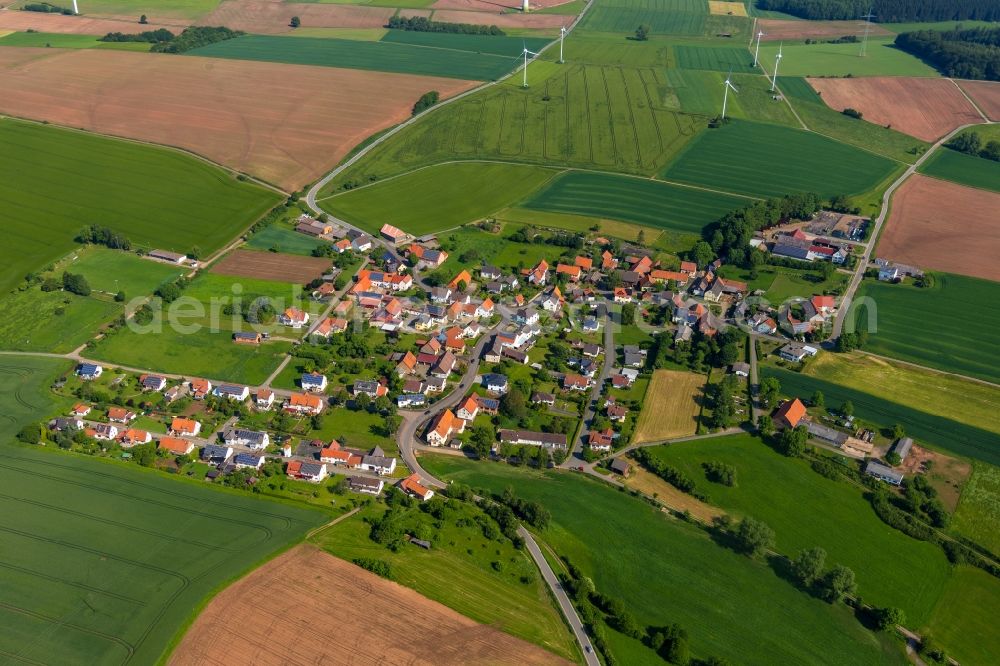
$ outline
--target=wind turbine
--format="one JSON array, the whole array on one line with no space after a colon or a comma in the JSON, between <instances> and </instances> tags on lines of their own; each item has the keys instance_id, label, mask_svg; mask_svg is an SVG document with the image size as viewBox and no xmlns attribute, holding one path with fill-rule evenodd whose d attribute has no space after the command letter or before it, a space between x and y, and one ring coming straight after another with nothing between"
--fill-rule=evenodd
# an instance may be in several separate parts
<instances>
[{"instance_id":1,"label":"wind turbine","mask_svg":"<svg viewBox=\"0 0 1000 666\"><path fill-rule=\"evenodd\" d=\"M776 80L778 73L778 68L780 64L782 57L783 41L779 46L779 51L776 57L775 65L774 70L772 81L771 92L774 92L776 88Z\"/></svg>"},{"instance_id":2,"label":"wind turbine","mask_svg":"<svg viewBox=\"0 0 1000 666\"><path fill-rule=\"evenodd\" d=\"M525 47L524 45L523 50L523 57L524 61L523 68L523 79L522 88L528 88L527 77L527 73L528 59L529 55L537 57L538 53L532 52Z\"/></svg>"},{"instance_id":3,"label":"wind turbine","mask_svg":"<svg viewBox=\"0 0 1000 666\"><path fill-rule=\"evenodd\" d=\"M565 26L560 27L560 51L559 62L560 64L564 63L563 52L563 44L564 40L567 30Z\"/></svg>"},{"instance_id":4,"label":"wind turbine","mask_svg":"<svg viewBox=\"0 0 1000 666\"><path fill-rule=\"evenodd\" d=\"M79 15L78 5L77 0L73 0L73 11L74 15Z\"/></svg>"},{"instance_id":5,"label":"wind turbine","mask_svg":"<svg viewBox=\"0 0 1000 666\"><path fill-rule=\"evenodd\" d=\"M738 90L731 82L731 76L732 70L724 81L724 98L723 102L721 119L724 121L726 117L726 113L729 89L732 89L734 93L738 94Z\"/></svg>"},{"instance_id":6,"label":"wind turbine","mask_svg":"<svg viewBox=\"0 0 1000 666\"><path fill-rule=\"evenodd\" d=\"M758 31L756 38L756 43L754 59L753 67L756 68L758 64L758 59L760 43L761 37L765 34L761 31Z\"/></svg>"},{"instance_id":7,"label":"wind turbine","mask_svg":"<svg viewBox=\"0 0 1000 666\"><path fill-rule=\"evenodd\" d=\"M871 19L875 16L869 7L868 13L863 17L866 21L860 54L860 57L866 57L866 50L871 24Z\"/></svg>"}]
</instances>

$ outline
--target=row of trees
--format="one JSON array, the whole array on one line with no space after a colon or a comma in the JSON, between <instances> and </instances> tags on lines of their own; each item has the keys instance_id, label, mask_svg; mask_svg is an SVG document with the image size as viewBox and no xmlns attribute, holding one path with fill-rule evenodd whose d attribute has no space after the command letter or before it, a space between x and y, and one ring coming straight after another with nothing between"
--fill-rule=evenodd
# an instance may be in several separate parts
<instances>
[{"instance_id":1,"label":"row of trees","mask_svg":"<svg viewBox=\"0 0 1000 666\"><path fill-rule=\"evenodd\" d=\"M495 25L484 25L433 21L425 17L416 16L408 18L396 15L391 17L386 25L387 28L407 31L481 35L500 36L505 35L504 31Z\"/></svg>"},{"instance_id":2,"label":"row of trees","mask_svg":"<svg viewBox=\"0 0 1000 666\"><path fill-rule=\"evenodd\" d=\"M235 38L247 34L242 31L234 30L224 27L193 26L186 29L170 41L154 43L151 49L152 52L177 54L182 53L211 44Z\"/></svg>"},{"instance_id":3,"label":"row of trees","mask_svg":"<svg viewBox=\"0 0 1000 666\"><path fill-rule=\"evenodd\" d=\"M925 30L899 34L895 40L895 46L924 60L948 76L969 79L1000 81L1000 28L975 28L945 31ZM997 7L997 17L1000 18L1000 6Z\"/></svg>"},{"instance_id":4,"label":"row of trees","mask_svg":"<svg viewBox=\"0 0 1000 666\"><path fill-rule=\"evenodd\" d=\"M949 0L945 3L928 0L856 0L757 0L757 7L764 10L777 11L812 20L855 20L865 16L870 9L879 22L920 22L962 20L1000 20L1000 6L993 0Z\"/></svg>"},{"instance_id":5,"label":"row of trees","mask_svg":"<svg viewBox=\"0 0 1000 666\"><path fill-rule=\"evenodd\" d=\"M79 243L102 245L112 249L118 249L128 251L132 247L131 242L125 235L102 226L96 225L90 225L80 230L74 240Z\"/></svg>"},{"instance_id":6,"label":"row of trees","mask_svg":"<svg viewBox=\"0 0 1000 666\"><path fill-rule=\"evenodd\" d=\"M139 33L133 33L111 32L100 38L99 41L106 42L114 42L118 43L122 42L157 43L171 42L176 35L169 30L161 28L156 30L146 31Z\"/></svg>"},{"instance_id":7,"label":"row of trees","mask_svg":"<svg viewBox=\"0 0 1000 666\"><path fill-rule=\"evenodd\" d=\"M982 158L1000 162L1000 141L994 140L990 140L984 143L980 135L973 131L960 134L947 143L946 146L954 150Z\"/></svg>"}]
</instances>

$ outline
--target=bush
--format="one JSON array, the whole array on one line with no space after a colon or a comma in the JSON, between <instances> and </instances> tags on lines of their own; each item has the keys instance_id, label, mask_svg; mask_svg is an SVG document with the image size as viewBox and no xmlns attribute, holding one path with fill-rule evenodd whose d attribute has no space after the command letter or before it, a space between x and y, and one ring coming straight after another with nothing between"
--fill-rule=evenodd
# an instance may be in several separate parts
<instances>
[{"instance_id":1,"label":"bush","mask_svg":"<svg viewBox=\"0 0 1000 666\"><path fill-rule=\"evenodd\" d=\"M857 119L862 119L864 114L860 111L849 107L842 110L842 114L846 116Z\"/></svg>"},{"instance_id":2,"label":"bush","mask_svg":"<svg viewBox=\"0 0 1000 666\"><path fill-rule=\"evenodd\" d=\"M740 550L751 557L758 557L762 555L773 546L775 536L774 532L767 524L748 516L741 521L734 536Z\"/></svg>"},{"instance_id":3,"label":"bush","mask_svg":"<svg viewBox=\"0 0 1000 666\"><path fill-rule=\"evenodd\" d=\"M18 433L17 438L20 441L27 444L37 444L42 438L42 429L40 425L35 423L24 426Z\"/></svg>"},{"instance_id":4,"label":"bush","mask_svg":"<svg viewBox=\"0 0 1000 666\"><path fill-rule=\"evenodd\" d=\"M433 90L423 94L417 101L412 108L412 115L415 116L438 103L439 99L439 92Z\"/></svg>"},{"instance_id":5,"label":"bush","mask_svg":"<svg viewBox=\"0 0 1000 666\"><path fill-rule=\"evenodd\" d=\"M716 461L707 462L702 465L706 473L706 477L711 481L727 486L731 487L736 485L736 468L728 464Z\"/></svg>"},{"instance_id":6,"label":"bush","mask_svg":"<svg viewBox=\"0 0 1000 666\"><path fill-rule=\"evenodd\" d=\"M391 565L386 561L374 558L360 557L351 561L358 566L384 578L391 580L393 579Z\"/></svg>"}]
</instances>

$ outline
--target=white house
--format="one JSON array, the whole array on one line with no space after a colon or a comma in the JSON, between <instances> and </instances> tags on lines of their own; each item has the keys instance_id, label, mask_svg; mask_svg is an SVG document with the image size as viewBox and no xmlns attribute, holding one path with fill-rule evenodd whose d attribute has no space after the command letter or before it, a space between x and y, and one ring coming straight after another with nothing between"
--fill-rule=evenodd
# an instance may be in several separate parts
<instances>
[{"instance_id":1,"label":"white house","mask_svg":"<svg viewBox=\"0 0 1000 666\"><path fill-rule=\"evenodd\" d=\"M326 390L328 383L326 376L318 373L309 373L301 375L301 386L304 391L321 392Z\"/></svg>"},{"instance_id":2,"label":"white house","mask_svg":"<svg viewBox=\"0 0 1000 666\"><path fill-rule=\"evenodd\" d=\"M310 318L309 314L297 308L288 308L277 317L280 324L296 329L301 328L309 323Z\"/></svg>"}]
</instances>

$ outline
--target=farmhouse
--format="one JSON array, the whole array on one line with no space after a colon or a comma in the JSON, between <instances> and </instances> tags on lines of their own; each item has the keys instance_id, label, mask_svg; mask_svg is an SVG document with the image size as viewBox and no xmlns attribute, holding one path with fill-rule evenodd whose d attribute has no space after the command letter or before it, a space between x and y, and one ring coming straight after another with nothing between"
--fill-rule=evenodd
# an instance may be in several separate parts
<instances>
[{"instance_id":1,"label":"farmhouse","mask_svg":"<svg viewBox=\"0 0 1000 666\"><path fill-rule=\"evenodd\" d=\"M362 457L360 468L367 471L373 472L379 475L386 476L390 475L395 471L396 465L396 459L392 457L386 456L384 451L379 447L374 447L370 452Z\"/></svg>"},{"instance_id":2,"label":"farmhouse","mask_svg":"<svg viewBox=\"0 0 1000 666\"><path fill-rule=\"evenodd\" d=\"M806 415L806 408L802 402L797 398L794 399L786 401L779 407L775 415L775 420L779 425L790 428L796 428Z\"/></svg>"},{"instance_id":3,"label":"farmhouse","mask_svg":"<svg viewBox=\"0 0 1000 666\"><path fill-rule=\"evenodd\" d=\"M297 308L288 308L277 317L280 324L296 329L301 328L307 324L310 318L309 314Z\"/></svg>"},{"instance_id":4,"label":"farmhouse","mask_svg":"<svg viewBox=\"0 0 1000 666\"><path fill-rule=\"evenodd\" d=\"M434 496L434 491L422 485L418 474L415 473L400 482L400 489L407 494L417 498L422 501L426 501L430 499Z\"/></svg>"},{"instance_id":5,"label":"farmhouse","mask_svg":"<svg viewBox=\"0 0 1000 666\"><path fill-rule=\"evenodd\" d=\"M384 224L380 230L380 234L386 239L394 243L398 243L402 241L406 238L406 233L399 229L389 224Z\"/></svg>"},{"instance_id":6,"label":"farmhouse","mask_svg":"<svg viewBox=\"0 0 1000 666\"><path fill-rule=\"evenodd\" d=\"M892 450L898 455L901 461L905 461L913 445L913 441L912 438L906 437L901 437L895 444Z\"/></svg>"},{"instance_id":7,"label":"farmhouse","mask_svg":"<svg viewBox=\"0 0 1000 666\"><path fill-rule=\"evenodd\" d=\"M628 462L622 458L615 458L610 465L610 469L614 472L624 477L628 476L631 470L631 468Z\"/></svg>"},{"instance_id":8,"label":"farmhouse","mask_svg":"<svg viewBox=\"0 0 1000 666\"><path fill-rule=\"evenodd\" d=\"M903 474L895 471L889 467L875 461L869 461L865 468L865 473L870 476L874 477L896 486L901 485L904 477Z\"/></svg>"},{"instance_id":9,"label":"farmhouse","mask_svg":"<svg viewBox=\"0 0 1000 666\"><path fill-rule=\"evenodd\" d=\"M566 448L567 444L567 440L566 435L558 433L549 433L521 430L501 429L498 434L500 442L518 445L525 445L540 446L547 449L562 448Z\"/></svg>"},{"instance_id":10,"label":"farmhouse","mask_svg":"<svg viewBox=\"0 0 1000 666\"><path fill-rule=\"evenodd\" d=\"M201 424L195 420L179 417L174 417L169 430L171 434L181 436L188 436L193 437L198 435L201 430Z\"/></svg>"},{"instance_id":11,"label":"farmhouse","mask_svg":"<svg viewBox=\"0 0 1000 666\"><path fill-rule=\"evenodd\" d=\"M157 445L158 449L166 451L175 455L188 455L194 448L194 442L173 437L161 437Z\"/></svg>"},{"instance_id":12,"label":"farmhouse","mask_svg":"<svg viewBox=\"0 0 1000 666\"><path fill-rule=\"evenodd\" d=\"M806 425L809 435L814 438L830 445L840 448L847 442L848 438L847 434L835 429L810 420Z\"/></svg>"},{"instance_id":13,"label":"farmhouse","mask_svg":"<svg viewBox=\"0 0 1000 666\"><path fill-rule=\"evenodd\" d=\"M233 340L235 344L258 345L262 342L262 336L260 333L249 331L251 332L233 332Z\"/></svg>"}]
</instances>

